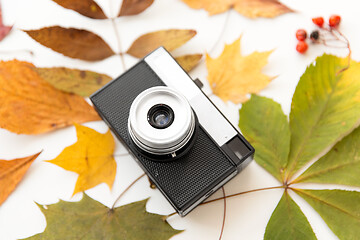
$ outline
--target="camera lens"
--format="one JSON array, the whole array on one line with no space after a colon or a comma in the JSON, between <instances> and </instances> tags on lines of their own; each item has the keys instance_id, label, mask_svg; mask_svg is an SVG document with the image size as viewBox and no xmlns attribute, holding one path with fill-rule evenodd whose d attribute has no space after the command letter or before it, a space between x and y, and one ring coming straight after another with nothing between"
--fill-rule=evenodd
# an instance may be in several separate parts
<instances>
[{"instance_id":1,"label":"camera lens","mask_svg":"<svg viewBox=\"0 0 360 240\"><path fill-rule=\"evenodd\" d=\"M174 113L172 109L167 105L163 104L157 104L150 108L150 109L148 113L148 120L149 124L155 128L160 129L164 129L168 127L173 123L174 119Z\"/></svg>"},{"instance_id":2,"label":"camera lens","mask_svg":"<svg viewBox=\"0 0 360 240\"><path fill-rule=\"evenodd\" d=\"M165 158L170 155L173 159L178 154L185 153L188 149L184 146L190 146L191 140L196 128L196 116L186 98L169 87L161 86L147 89L138 95L134 100L130 108L128 123L128 133L133 143L141 150L140 152L157 156Z\"/></svg>"}]
</instances>

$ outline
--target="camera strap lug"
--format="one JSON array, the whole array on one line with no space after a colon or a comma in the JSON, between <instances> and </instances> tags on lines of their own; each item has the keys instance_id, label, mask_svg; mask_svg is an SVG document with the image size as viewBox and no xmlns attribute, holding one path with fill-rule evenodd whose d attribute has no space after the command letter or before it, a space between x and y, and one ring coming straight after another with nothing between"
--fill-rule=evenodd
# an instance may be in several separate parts
<instances>
[{"instance_id":1,"label":"camera strap lug","mask_svg":"<svg viewBox=\"0 0 360 240\"><path fill-rule=\"evenodd\" d=\"M202 82L197 78L193 80L195 84L196 84L198 88L202 89L203 85L204 86Z\"/></svg>"}]
</instances>

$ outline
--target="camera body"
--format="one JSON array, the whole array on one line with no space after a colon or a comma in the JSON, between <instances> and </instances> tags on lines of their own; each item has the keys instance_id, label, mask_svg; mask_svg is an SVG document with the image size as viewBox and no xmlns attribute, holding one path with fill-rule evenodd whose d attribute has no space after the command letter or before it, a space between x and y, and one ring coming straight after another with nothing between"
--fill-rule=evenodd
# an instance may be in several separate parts
<instances>
[{"instance_id":1,"label":"camera body","mask_svg":"<svg viewBox=\"0 0 360 240\"><path fill-rule=\"evenodd\" d=\"M160 47L147 56L119 77L109 83L90 97L95 108L113 132L128 148L138 163L161 192L180 215L184 216L242 170L252 159L255 150L221 113L196 84L178 64L164 48Z\"/></svg>"}]
</instances>

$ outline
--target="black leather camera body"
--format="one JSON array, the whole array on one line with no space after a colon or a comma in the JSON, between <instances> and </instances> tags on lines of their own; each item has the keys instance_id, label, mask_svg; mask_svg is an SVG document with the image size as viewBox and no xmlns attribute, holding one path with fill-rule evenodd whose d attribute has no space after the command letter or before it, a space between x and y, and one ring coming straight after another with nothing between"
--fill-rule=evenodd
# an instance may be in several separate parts
<instances>
[{"instance_id":1,"label":"black leather camera body","mask_svg":"<svg viewBox=\"0 0 360 240\"><path fill-rule=\"evenodd\" d=\"M119 140L123 142L134 156L138 163L178 213L183 217L241 171L252 159L255 150L221 113L196 84L164 48L160 47L147 56L130 69L95 93L90 98L95 108Z\"/></svg>"}]
</instances>

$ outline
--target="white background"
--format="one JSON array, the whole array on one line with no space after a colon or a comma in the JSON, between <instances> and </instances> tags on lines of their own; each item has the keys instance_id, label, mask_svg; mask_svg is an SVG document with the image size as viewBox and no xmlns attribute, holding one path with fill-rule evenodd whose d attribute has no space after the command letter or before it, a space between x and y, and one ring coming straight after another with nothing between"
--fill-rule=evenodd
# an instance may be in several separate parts
<instances>
[{"instance_id":1,"label":"white background","mask_svg":"<svg viewBox=\"0 0 360 240\"><path fill-rule=\"evenodd\" d=\"M231 10L224 32L220 37L227 13L209 17L205 10L193 10L179 0L155 0L154 4L140 15L118 19L117 24L121 37L122 48L124 52L139 35L153 31L174 28L197 30L198 34L184 46L173 52L175 56L187 53L201 53L210 52L210 56L217 57L221 52L225 43L231 43L242 34L242 52L245 56L256 50L261 51L275 49L263 71L270 76L278 76L260 95L270 97L281 104L285 114L289 113L292 95L299 79L308 64L324 52L345 56L347 50L333 49L310 45L307 54L301 55L295 51L295 31L299 28L304 28L310 31L314 28L310 18L320 15L326 18L335 12L343 17L340 29L350 40L353 52L353 59L360 61L359 6L358 1L320 0L282 1L297 12L272 19L248 19ZM27 156L44 150L30 168L23 180L14 192L0 208L0 240L10 240L28 237L44 231L46 224L45 218L33 201L43 204L54 204L60 199L68 201L79 201L82 197L81 193L71 198L78 174L63 170L57 166L43 161L55 158L64 148L76 142L74 126L49 133L35 136L19 135L0 129L0 159L11 159ZM91 63L66 57L39 44L18 29L30 30L56 25L86 29L99 34L117 52L118 46L110 20L93 20L61 7L49 0L2 0L4 22L9 25L15 24L15 28L11 33L0 45L0 56L3 61L15 58L31 62L40 67L64 66L101 72L115 77L124 71L118 56L114 56L102 61ZM223 239L262 239L268 221L282 194L282 190L268 190L227 199L227 216ZM194 239L218 240L223 216L223 201L198 207L185 218L174 216L169 219L169 223L176 229L186 229L182 232L171 240ZM110 207L117 197L142 171L130 157L116 157L117 165L117 173L112 192L104 183L86 192L89 196ZM245 170L225 186L226 195L252 189L281 185L274 178L253 161ZM116 205L121 205L150 197L147 207L147 211L166 215L174 211L158 191L150 189L147 179L143 177ZM337 239L315 211L304 201L293 193L292 195L308 218L318 239ZM210 97L236 127L238 122L238 110L241 106L225 103L215 96ZM108 16L115 16L121 4L121 0L97 0ZM207 73L204 61L190 74L206 82ZM101 121L84 124L105 133L108 127ZM127 67L133 65L137 60L127 55L125 59ZM126 153L124 146L117 142L116 154ZM35 55L31 57L24 49L33 51ZM217 192L212 197L220 197L222 192ZM205 92L210 93L209 87L205 85ZM312 184L304 187L320 187Z\"/></svg>"}]
</instances>

